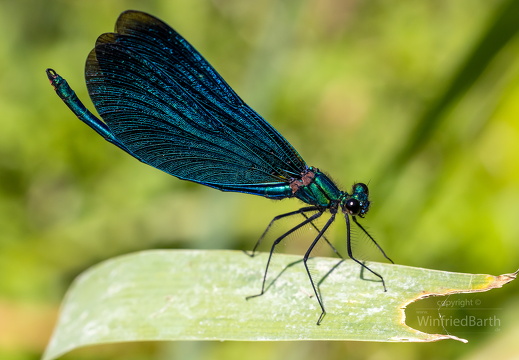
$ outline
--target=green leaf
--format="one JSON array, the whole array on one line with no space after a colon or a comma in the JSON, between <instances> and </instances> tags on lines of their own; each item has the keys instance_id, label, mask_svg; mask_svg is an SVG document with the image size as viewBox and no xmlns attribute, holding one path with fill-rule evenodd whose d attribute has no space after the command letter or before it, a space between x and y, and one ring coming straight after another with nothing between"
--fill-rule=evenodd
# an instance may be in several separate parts
<instances>
[{"instance_id":1,"label":"green leaf","mask_svg":"<svg viewBox=\"0 0 519 360\"><path fill-rule=\"evenodd\" d=\"M258 294L267 256L263 253L253 258L237 251L159 250L136 253L108 260L88 270L77 278L64 299L58 323L43 359L53 359L71 350L89 345L128 341L187 340L351 340L378 341L434 341L444 339L464 340L449 335L427 334L408 327L405 323L404 307L408 304L426 296L486 291L503 285L513 280L517 273L497 276L454 273L380 263L369 263L369 267L381 274L386 282L387 292L383 291L382 283L366 272L362 274L359 266L352 261L326 258L314 258L309 261L313 277L319 283L327 314L321 325L316 325L320 312L300 256L275 254L268 280L269 288L263 296L246 300L246 296Z\"/></svg>"}]
</instances>

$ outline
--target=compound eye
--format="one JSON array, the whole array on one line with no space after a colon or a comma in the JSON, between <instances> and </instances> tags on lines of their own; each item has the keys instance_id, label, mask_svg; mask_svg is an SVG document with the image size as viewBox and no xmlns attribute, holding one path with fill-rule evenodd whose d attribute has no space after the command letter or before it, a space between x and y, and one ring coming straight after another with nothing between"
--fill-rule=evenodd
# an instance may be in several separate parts
<instances>
[{"instance_id":1,"label":"compound eye","mask_svg":"<svg viewBox=\"0 0 519 360\"><path fill-rule=\"evenodd\" d=\"M346 201L345 205L344 205L346 210L347 210L350 215L358 215L361 209L360 202L356 199L350 199Z\"/></svg>"}]
</instances>

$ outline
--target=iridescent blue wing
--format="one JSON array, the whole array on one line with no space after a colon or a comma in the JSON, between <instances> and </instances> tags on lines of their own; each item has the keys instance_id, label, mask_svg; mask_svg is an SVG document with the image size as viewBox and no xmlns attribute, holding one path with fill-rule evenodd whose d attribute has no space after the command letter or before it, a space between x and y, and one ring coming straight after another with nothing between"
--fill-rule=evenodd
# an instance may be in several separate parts
<instances>
[{"instance_id":1,"label":"iridescent blue wing","mask_svg":"<svg viewBox=\"0 0 519 360\"><path fill-rule=\"evenodd\" d=\"M292 177L299 177L306 164L294 148L269 124L253 110L245 104L204 58L183 38L166 24L152 16L141 12L127 11L120 16L116 24L115 33L107 33L100 36L86 63L86 81L91 98L97 110L116 138L140 160L179 178L230 191L245 191L248 185L264 184L269 186L288 183Z\"/></svg>"}]
</instances>

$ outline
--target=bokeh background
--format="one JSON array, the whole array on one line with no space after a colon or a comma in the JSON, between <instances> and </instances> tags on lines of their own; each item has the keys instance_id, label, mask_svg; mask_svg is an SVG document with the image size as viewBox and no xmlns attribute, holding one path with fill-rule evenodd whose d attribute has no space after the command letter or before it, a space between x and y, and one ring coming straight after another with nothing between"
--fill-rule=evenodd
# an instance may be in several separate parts
<instances>
[{"instance_id":1,"label":"bokeh background","mask_svg":"<svg viewBox=\"0 0 519 360\"><path fill-rule=\"evenodd\" d=\"M346 190L356 181L369 182L374 205L364 222L396 263L452 271L497 274L513 272L519 267L519 248L519 2L474 0L403 1L275 0L249 1L230 0L112 1L22 0L0 2L0 196L0 359L36 359L41 355L55 322L60 301L74 277L92 265L116 255L156 248L250 249L272 216L298 208L297 200L273 201L253 196L221 192L179 180L136 161L108 143L75 118L54 93L45 76L45 68L52 67L66 78L86 104L92 108L84 83L84 62L98 35L111 31L119 13L129 8L153 13L179 31L203 54L246 101L278 129L295 146L308 163L327 172ZM129 359L382 359L511 358L519 353L519 293L515 282L504 288L471 296L451 296L449 300L479 300L477 309L455 308L454 316L497 316L500 325L457 328L422 328L469 338L469 344L448 341L426 344L331 342L278 343L192 342L111 345L78 351L64 358ZM416 318L420 308L439 308L435 299L408 312L409 322L418 326ZM305 243L291 247L290 252L304 253ZM337 246L344 246L341 236L332 236Z\"/></svg>"}]
</instances>

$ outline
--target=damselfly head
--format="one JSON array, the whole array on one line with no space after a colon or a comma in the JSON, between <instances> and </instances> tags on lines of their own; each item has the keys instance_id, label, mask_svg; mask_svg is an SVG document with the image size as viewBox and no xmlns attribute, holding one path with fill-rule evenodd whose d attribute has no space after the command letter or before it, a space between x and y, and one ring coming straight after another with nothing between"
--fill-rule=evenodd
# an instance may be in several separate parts
<instances>
[{"instance_id":1,"label":"damselfly head","mask_svg":"<svg viewBox=\"0 0 519 360\"><path fill-rule=\"evenodd\" d=\"M369 192L367 185L363 183L357 183L353 185L351 194L343 200L342 205L341 203L343 212L350 214L348 215L363 217L369 211L370 202L368 198Z\"/></svg>"}]
</instances>

